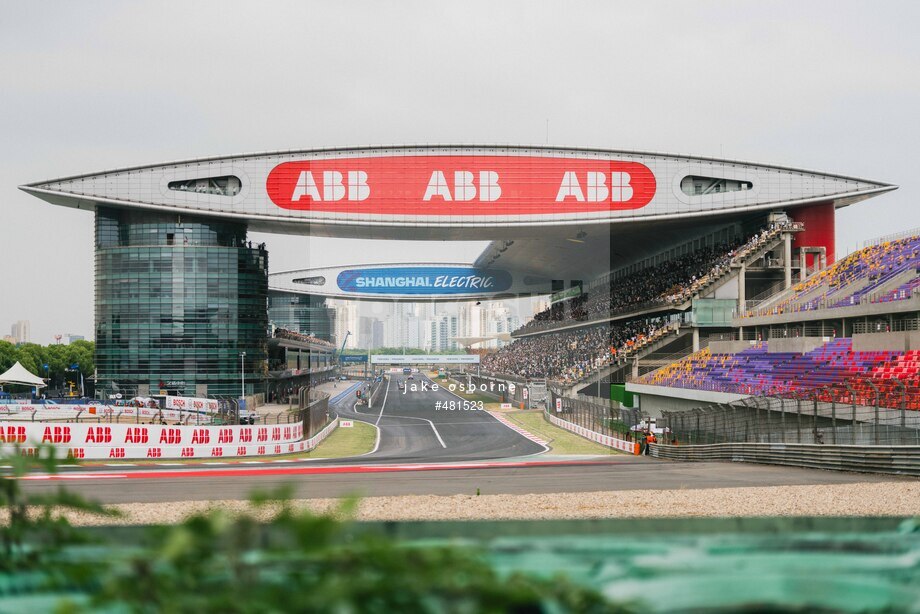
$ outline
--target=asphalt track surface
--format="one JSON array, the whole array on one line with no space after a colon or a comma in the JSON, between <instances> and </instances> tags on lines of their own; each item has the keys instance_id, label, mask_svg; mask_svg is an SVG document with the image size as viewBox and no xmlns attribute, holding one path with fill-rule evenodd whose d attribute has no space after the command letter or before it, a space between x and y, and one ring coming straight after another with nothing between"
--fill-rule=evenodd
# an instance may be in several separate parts
<instances>
[{"instance_id":1,"label":"asphalt track surface","mask_svg":"<svg viewBox=\"0 0 920 614\"><path fill-rule=\"evenodd\" d=\"M349 495L368 496L481 494L523 494L569 492L620 491L642 489L685 489L867 482L897 479L892 477L736 463L681 463L628 455L570 458L547 457L543 446L524 437L482 410L435 410L437 401L458 403L462 400L447 390L404 391L398 384L408 379L400 373L389 379L380 409L356 405L355 386L333 398L329 405L343 418L364 421L380 429L376 448L372 453L352 458L181 465L94 465L66 469L57 477L36 476L24 485L29 492L41 492L61 486L104 503L154 502L246 499L255 490L269 490L284 484L292 486L295 498L323 498ZM417 373L409 384L431 386L431 380Z\"/></svg>"}]
</instances>

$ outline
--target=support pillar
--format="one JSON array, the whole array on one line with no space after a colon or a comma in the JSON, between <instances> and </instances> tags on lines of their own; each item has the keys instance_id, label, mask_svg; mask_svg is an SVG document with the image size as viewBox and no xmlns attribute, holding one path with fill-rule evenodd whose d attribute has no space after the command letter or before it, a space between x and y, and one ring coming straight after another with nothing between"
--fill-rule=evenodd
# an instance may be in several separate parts
<instances>
[{"instance_id":1,"label":"support pillar","mask_svg":"<svg viewBox=\"0 0 920 614\"><path fill-rule=\"evenodd\" d=\"M787 289L791 287L792 283L791 271L792 249L792 234L788 232L783 235L784 243L783 241L784 255L784 288ZM800 267L802 267L804 263L800 261Z\"/></svg>"},{"instance_id":2,"label":"support pillar","mask_svg":"<svg viewBox=\"0 0 920 614\"><path fill-rule=\"evenodd\" d=\"M692 331L692 342L693 346L692 347L694 353L700 351L700 341L699 328L694 327Z\"/></svg>"}]
</instances>

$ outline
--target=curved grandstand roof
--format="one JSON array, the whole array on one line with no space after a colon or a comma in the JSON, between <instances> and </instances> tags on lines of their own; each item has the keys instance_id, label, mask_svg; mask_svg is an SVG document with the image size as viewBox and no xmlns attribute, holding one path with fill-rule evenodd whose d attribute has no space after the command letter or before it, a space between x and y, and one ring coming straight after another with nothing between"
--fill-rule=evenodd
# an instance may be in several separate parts
<instances>
[{"instance_id":1,"label":"curved grandstand roof","mask_svg":"<svg viewBox=\"0 0 920 614\"><path fill-rule=\"evenodd\" d=\"M91 210L99 205L237 219L260 231L358 238L468 240L528 238L551 229L593 228L624 224L637 228L651 224L737 216L765 210L831 202L838 208L896 188L891 184L848 176L745 161L665 153L566 147L490 145L402 145L298 150L211 157L118 169L21 185L21 189L54 204Z\"/></svg>"}]
</instances>

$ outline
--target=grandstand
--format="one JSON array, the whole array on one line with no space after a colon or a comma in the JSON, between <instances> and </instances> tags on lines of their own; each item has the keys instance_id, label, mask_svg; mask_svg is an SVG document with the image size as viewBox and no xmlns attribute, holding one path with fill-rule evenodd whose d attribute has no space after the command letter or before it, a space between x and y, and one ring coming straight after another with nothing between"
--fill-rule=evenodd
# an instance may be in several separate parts
<instances>
[{"instance_id":1,"label":"grandstand","mask_svg":"<svg viewBox=\"0 0 920 614\"><path fill-rule=\"evenodd\" d=\"M589 285L581 295L571 300L554 304L511 335L516 339L493 355L483 356L482 366L489 372L528 378L545 378L561 386L585 385L602 377L622 382L630 370L638 372L640 359L656 352L685 354L699 347L698 310L693 307L725 301L725 296L743 296L749 281L759 288L781 276L791 276L782 254L792 235L803 230L803 225L779 216L763 227L744 233L740 227L732 227L701 241L676 246L662 254L611 272ZM745 279L747 271L758 270L758 264L763 277ZM726 329L730 323L726 317L714 330Z\"/></svg>"},{"instance_id":2,"label":"grandstand","mask_svg":"<svg viewBox=\"0 0 920 614\"><path fill-rule=\"evenodd\" d=\"M867 247L850 255L831 268L824 270L793 287L791 291L768 301L754 309L746 310L744 317L777 315L854 306L866 303L884 303L911 299L920 292L920 234Z\"/></svg>"},{"instance_id":3,"label":"grandstand","mask_svg":"<svg viewBox=\"0 0 920 614\"><path fill-rule=\"evenodd\" d=\"M512 335L514 342L482 359L482 368L496 375L546 380L564 395L583 393L606 396L606 384L621 382L640 398L642 412L652 416L718 403L732 403L748 397L779 397L853 406L875 407L876 420L880 410L903 412L890 419L904 426L904 412L920 411L920 232L875 241L825 269L823 255L802 250L792 262L784 250L792 233L804 230L801 224L773 219L762 228L698 245L694 250L674 249L664 256L615 270L589 285L575 299L556 303ZM727 302L731 307L729 316L706 318L707 309ZM790 272L796 273L800 281L791 284Z\"/></svg>"},{"instance_id":4,"label":"grandstand","mask_svg":"<svg viewBox=\"0 0 920 614\"><path fill-rule=\"evenodd\" d=\"M852 338L842 338L829 341L806 353L769 351L769 342L753 342L750 348L733 354L715 353L708 348L640 378L642 384L741 394L778 396L817 393L818 398L869 405L877 402L884 407L900 407L907 401L909 409L920 410L918 376L920 369L920 350L896 351L890 350L854 351Z\"/></svg>"},{"instance_id":5,"label":"grandstand","mask_svg":"<svg viewBox=\"0 0 920 614\"><path fill-rule=\"evenodd\" d=\"M753 309L749 307L733 320L732 335L713 342L695 352L634 379L627 388L642 395L645 410L671 410L714 403L732 402L750 396L806 398L820 402L893 409L905 412L920 410L920 234L913 234L873 243L824 270L818 271L786 291L765 300Z\"/></svg>"}]
</instances>

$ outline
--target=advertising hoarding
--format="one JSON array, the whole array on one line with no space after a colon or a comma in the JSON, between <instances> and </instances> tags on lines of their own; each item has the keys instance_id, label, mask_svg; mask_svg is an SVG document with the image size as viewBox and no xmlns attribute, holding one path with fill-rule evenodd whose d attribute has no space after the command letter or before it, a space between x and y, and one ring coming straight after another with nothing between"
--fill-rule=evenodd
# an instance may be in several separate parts
<instances>
[{"instance_id":1,"label":"advertising hoarding","mask_svg":"<svg viewBox=\"0 0 920 614\"><path fill-rule=\"evenodd\" d=\"M342 292L369 294L440 295L480 294L484 292L500 292L508 290L512 283L511 275L507 271L478 269L473 267L386 267L343 270L337 277L337 286Z\"/></svg>"}]
</instances>

